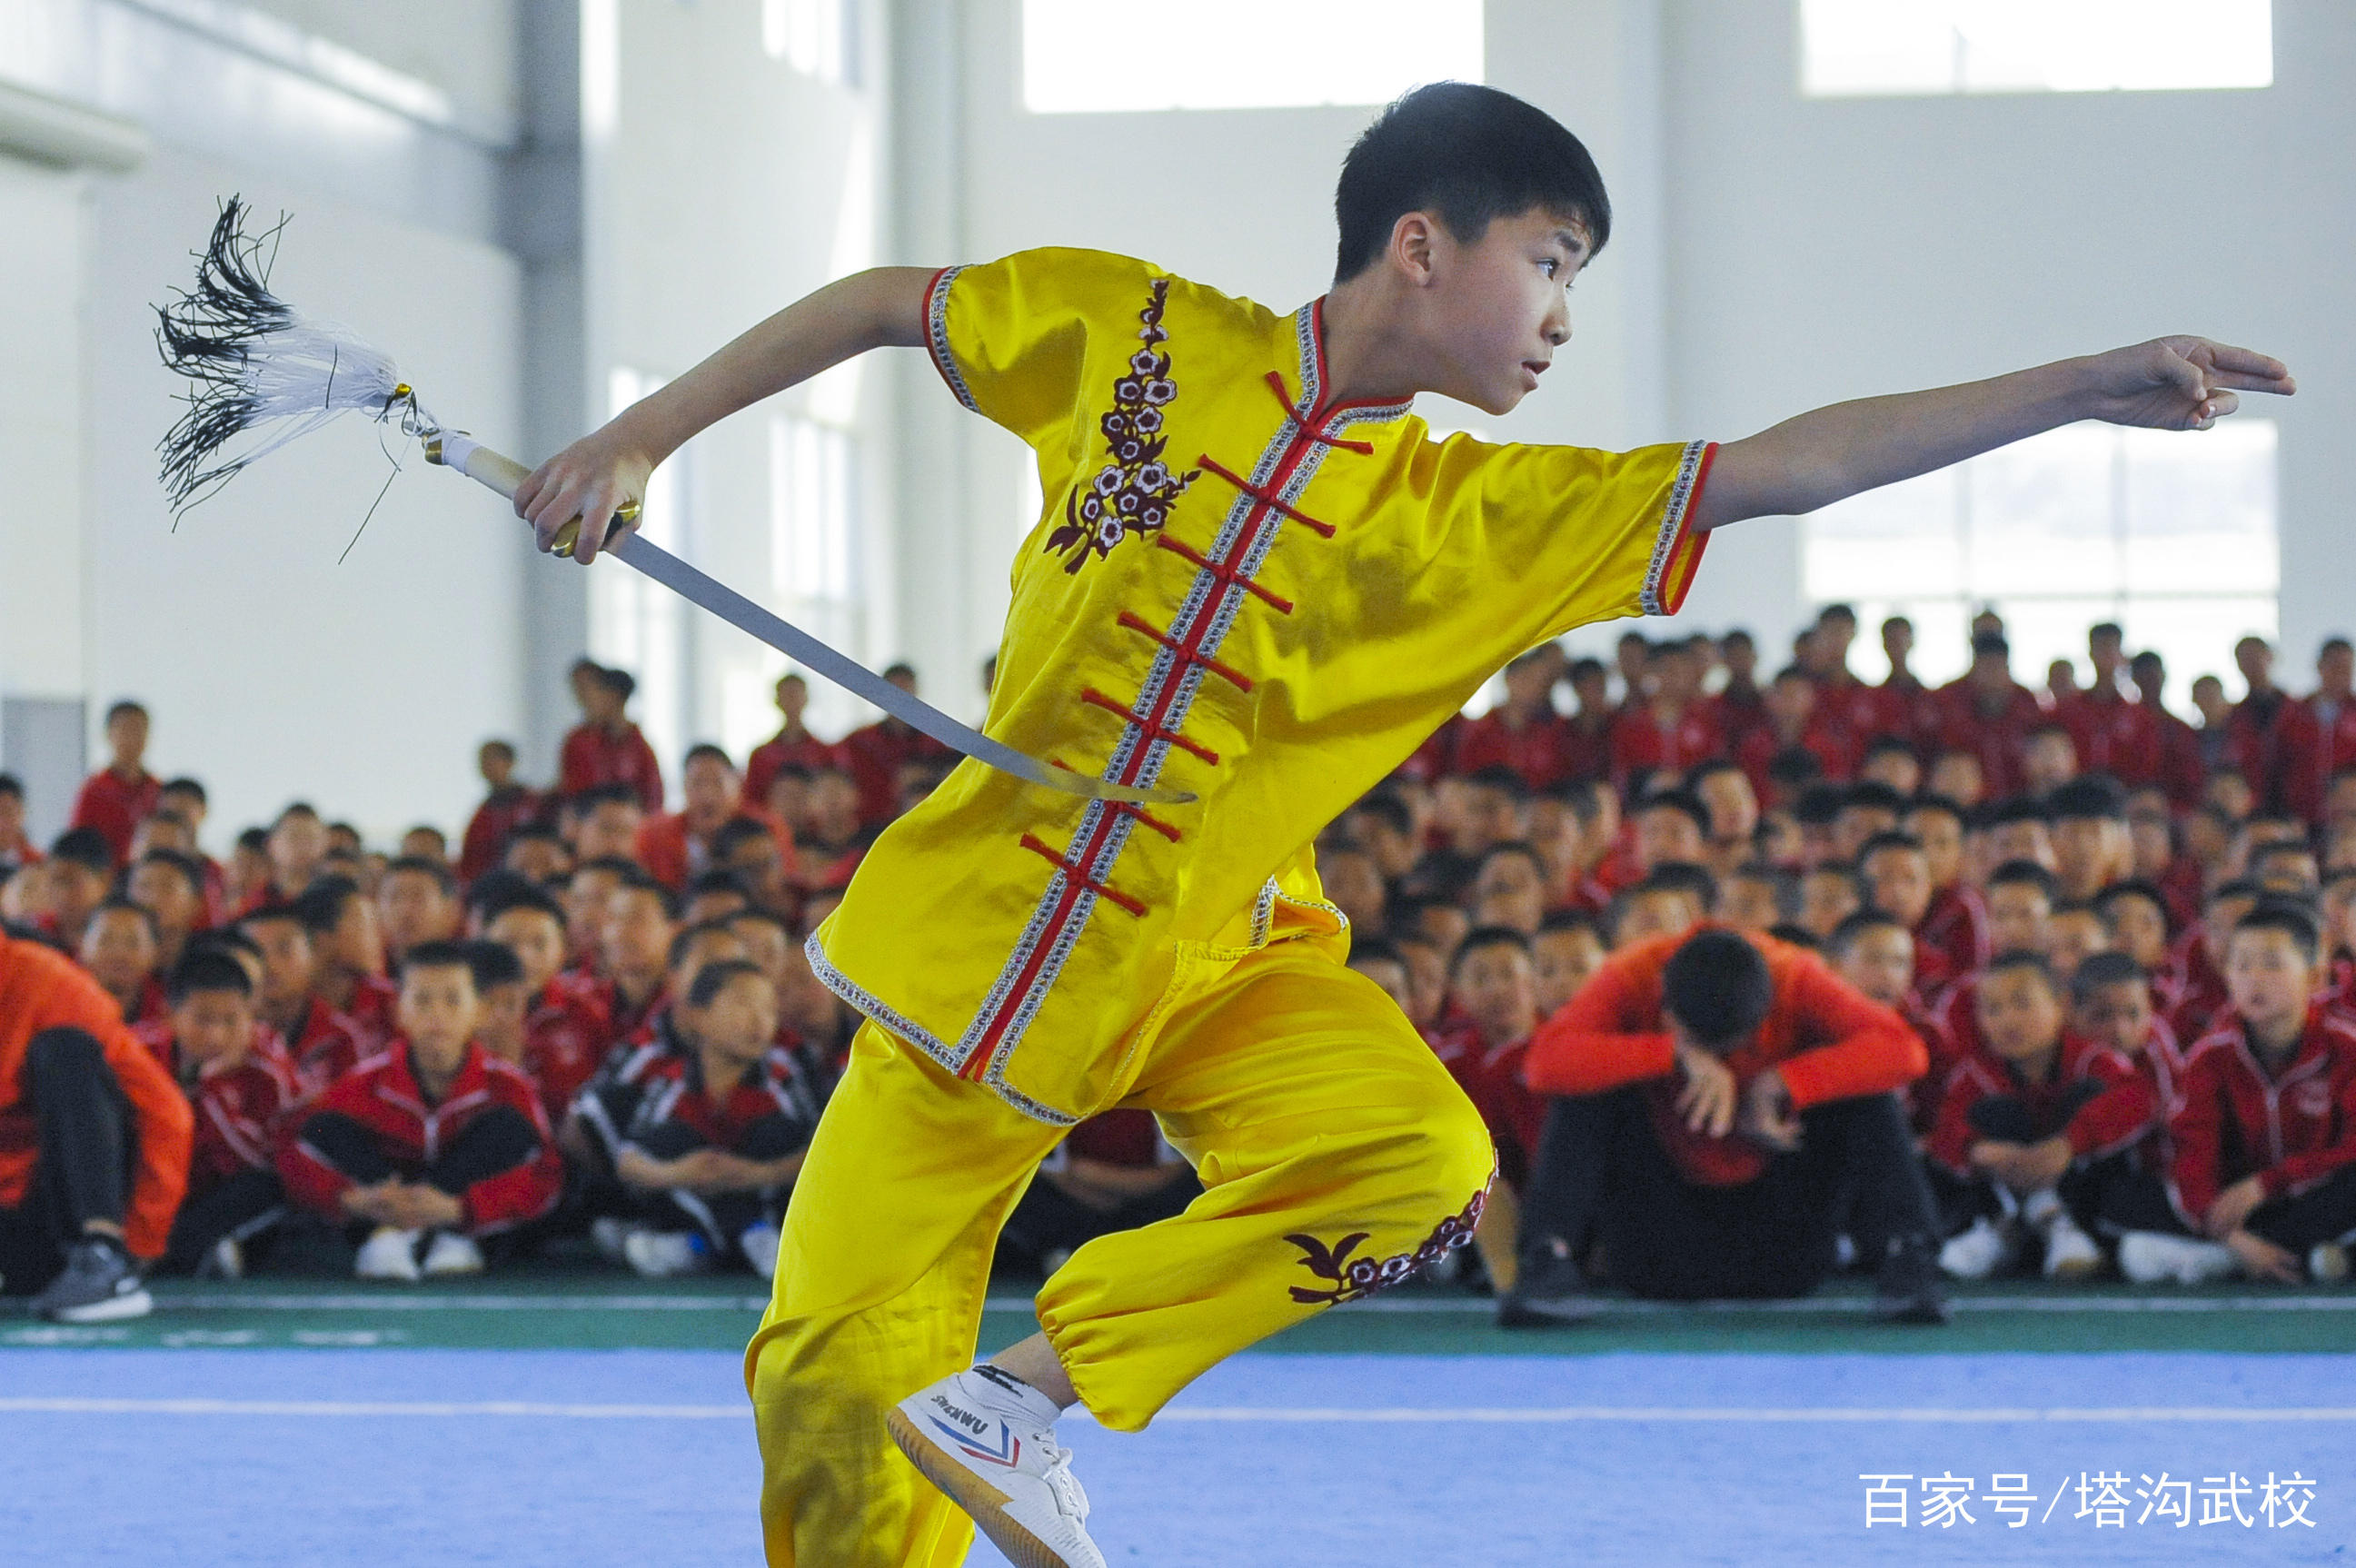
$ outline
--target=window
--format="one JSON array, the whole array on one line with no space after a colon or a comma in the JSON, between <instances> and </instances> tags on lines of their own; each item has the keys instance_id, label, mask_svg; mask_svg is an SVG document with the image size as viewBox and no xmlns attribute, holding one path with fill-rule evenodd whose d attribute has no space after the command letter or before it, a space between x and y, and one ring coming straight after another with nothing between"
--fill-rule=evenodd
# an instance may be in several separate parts
<instances>
[{"instance_id":1,"label":"window","mask_svg":"<svg viewBox=\"0 0 2356 1568\"><path fill-rule=\"evenodd\" d=\"M599 662L629 671L638 682L631 711L658 757L675 797L691 716L688 608L675 592L624 565L593 563L590 589L589 652ZM642 537L675 553L685 554L685 492L693 457L684 450L653 473L643 507ZM664 380L627 368L616 368L609 375L609 418L659 389Z\"/></svg>"},{"instance_id":2,"label":"window","mask_svg":"<svg viewBox=\"0 0 2356 1568\"><path fill-rule=\"evenodd\" d=\"M857 0L762 0L762 31L764 49L771 59L786 60L793 69L830 84L856 85Z\"/></svg>"},{"instance_id":3,"label":"window","mask_svg":"<svg viewBox=\"0 0 2356 1568\"><path fill-rule=\"evenodd\" d=\"M769 421L771 603L781 615L834 646L857 657L863 643L863 587L860 549L856 440L843 430L808 417L777 413ZM808 721L819 733L837 735L874 717L866 706L827 681L813 679ZM775 730L775 717L768 708L766 685L786 669L782 657L776 659L755 699L755 741ZM732 708L725 727L734 742L741 720Z\"/></svg>"},{"instance_id":4,"label":"window","mask_svg":"<svg viewBox=\"0 0 2356 1568\"><path fill-rule=\"evenodd\" d=\"M2276 426L2237 416L2201 434L2073 424L1930 475L1850 498L1804 520L1804 579L1812 601L1852 603L1861 621L1855 664L1869 680L1884 676L1876 628L1885 614L1907 614L1916 625L1915 674L1933 685L1960 675L1968 662L1968 618L1987 603L2005 617L2016 678L2039 688L2051 659L2083 660L2087 626L2106 619L2122 624L2129 651L2158 650L2169 667L2169 701L2181 713L2194 676L2229 671L2233 642L2244 634L2276 636L2279 583L2276 477Z\"/></svg>"},{"instance_id":5,"label":"window","mask_svg":"<svg viewBox=\"0 0 2356 1568\"><path fill-rule=\"evenodd\" d=\"M1804 92L1814 97L2004 92L2257 88L2273 84L2270 0L1801 0Z\"/></svg>"},{"instance_id":6,"label":"window","mask_svg":"<svg viewBox=\"0 0 2356 1568\"><path fill-rule=\"evenodd\" d=\"M1483 0L1353 0L1345 6L1324 0L1189 0L1182 6L1143 4L1141 0L1023 0L1023 102L1034 113L1265 108L1387 102L1416 84L1446 80L1478 82L1483 80Z\"/></svg>"}]
</instances>

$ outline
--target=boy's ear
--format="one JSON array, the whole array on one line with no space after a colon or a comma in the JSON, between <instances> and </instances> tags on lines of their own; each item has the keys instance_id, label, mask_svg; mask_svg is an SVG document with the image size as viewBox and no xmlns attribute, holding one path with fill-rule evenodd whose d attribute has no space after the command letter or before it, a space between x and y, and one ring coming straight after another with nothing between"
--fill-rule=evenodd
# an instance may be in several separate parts
<instances>
[{"instance_id":1,"label":"boy's ear","mask_svg":"<svg viewBox=\"0 0 2356 1568\"><path fill-rule=\"evenodd\" d=\"M1414 286L1427 286L1433 281L1439 225L1430 213L1412 211L1402 215L1395 223L1387 258Z\"/></svg>"}]
</instances>

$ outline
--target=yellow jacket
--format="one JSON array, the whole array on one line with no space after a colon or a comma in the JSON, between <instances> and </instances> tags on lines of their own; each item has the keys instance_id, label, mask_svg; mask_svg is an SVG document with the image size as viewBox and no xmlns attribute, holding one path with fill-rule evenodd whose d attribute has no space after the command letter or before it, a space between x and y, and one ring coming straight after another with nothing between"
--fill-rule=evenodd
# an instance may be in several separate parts
<instances>
[{"instance_id":1,"label":"yellow jacket","mask_svg":"<svg viewBox=\"0 0 2356 1568\"><path fill-rule=\"evenodd\" d=\"M1036 453L1046 512L1020 551L986 731L1019 750L1124 782L1194 791L1195 805L1144 810L1041 791L970 761L879 838L809 950L819 976L867 1016L1033 1116L1065 1124L1108 1104L1162 1007L1192 979L1274 939L1341 937L1347 922L1321 895L1311 843L1323 827L1396 767L1509 658L1575 626L1611 617L1676 612L1707 539L1685 527L1714 449L1704 442L1619 453L1429 437L1408 406L1328 400L1318 303L1283 316L1114 254L1044 249L938 274L926 299L936 367L963 403L1020 435Z\"/></svg>"}]
</instances>

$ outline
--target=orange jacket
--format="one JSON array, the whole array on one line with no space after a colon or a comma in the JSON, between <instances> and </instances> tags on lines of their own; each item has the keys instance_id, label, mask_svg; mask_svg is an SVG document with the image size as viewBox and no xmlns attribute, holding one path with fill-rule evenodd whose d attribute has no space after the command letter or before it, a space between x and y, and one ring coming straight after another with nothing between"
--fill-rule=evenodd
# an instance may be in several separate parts
<instances>
[{"instance_id":1,"label":"orange jacket","mask_svg":"<svg viewBox=\"0 0 2356 1568\"><path fill-rule=\"evenodd\" d=\"M27 1200L38 1152L37 1118L23 1096L24 1059L32 1038L51 1028L75 1027L95 1037L132 1109L136 1162L124 1224L126 1245L136 1255L152 1259L165 1253L170 1226L187 1187L194 1120L188 1103L169 1073L131 1031L113 999L68 958L38 944L0 937L0 1207L17 1207Z\"/></svg>"},{"instance_id":2,"label":"orange jacket","mask_svg":"<svg viewBox=\"0 0 2356 1568\"><path fill-rule=\"evenodd\" d=\"M1585 1095L1641 1083L1665 1147L1691 1179L1711 1185L1736 1185L1763 1172L1767 1157L1737 1132L1713 1139L1687 1130L1674 1104L1679 1076L1662 1005L1664 970L1688 933L1649 939L1612 955L1565 1007L1539 1027L1526 1059L1529 1087L1547 1095ZM1740 1088L1771 1067L1780 1070L1796 1109L1897 1088L1922 1075L1928 1062L1924 1046L1896 1012L1870 1000L1840 979L1814 954L1760 935L1745 934L1766 959L1774 995L1768 1016L1749 1040L1724 1058Z\"/></svg>"}]
</instances>

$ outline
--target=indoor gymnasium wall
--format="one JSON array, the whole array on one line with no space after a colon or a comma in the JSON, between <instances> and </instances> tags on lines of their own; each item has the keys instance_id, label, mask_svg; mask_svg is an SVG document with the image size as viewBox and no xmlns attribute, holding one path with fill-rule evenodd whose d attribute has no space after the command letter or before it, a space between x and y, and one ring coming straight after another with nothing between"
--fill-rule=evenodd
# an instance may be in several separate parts
<instances>
[{"instance_id":1,"label":"indoor gymnasium wall","mask_svg":"<svg viewBox=\"0 0 2356 1568\"><path fill-rule=\"evenodd\" d=\"M1665 36L1671 410L1681 425L1739 435L1821 401L1974 378L2176 331L2195 331L2276 353L2305 377L2297 399L2250 399L2244 410L2280 423L2282 635L2289 686L2306 689L2320 637L2353 629L2345 539L2356 481L2356 392L2345 372L2356 357L2356 319L2347 308L2346 266L2356 235L2356 10L2339 0L2274 0L2276 85L2259 91L2042 94L1805 101L1799 96L1797 7L1788 0L1672 0ZM1688 612L1716 624L1731 586L1773 605L1755 624L1773 648L1804 613L1795 524L1760 521L1715 541Z\"/></svg>"},{"instance_id":2,"label":"indoor gymnasium wall","mask_svg":"<svg viewBox=\"0 0 2356 1568\"><path fill-rule=\"evenodd\" d=\"M342 320L394 355L443 415L499 443L518 436L519 272L498 242L498 140L512 136L510 5L441 0L408 9L422 43L389 64L391 95L430 88L407 113L348 85L389 82L351 63L384 38L307 33L358 7L313 6L293 20L237 5L196 8L44 0L12 9L1 76L145 129L153 150L130 174L83 174L73 294L37 304L34 328L73 374L0 369L11 406L69 411L73 432L59 451L79 482L79 516L63 505L53 537L80 543L40 602L17 613L10 632L78 680L94 756L103 707L121 696L145 699L156 716L151 765L202 777L213 791L212 850L299 793L384 838L420 817L456 827L477 794L470 759L477 741L515 729L520 714L519 574L527 551L496 498L402 453L406 466L346 562L337 564L391 469L372 428L353 420L275 454L174 528L156 478L155 443L177 412L176 386L156 360L151 305L187 281L221 197L241 191L266 221L293 213L273 283L305 311Z\"/></svg>"}]
</instances>

